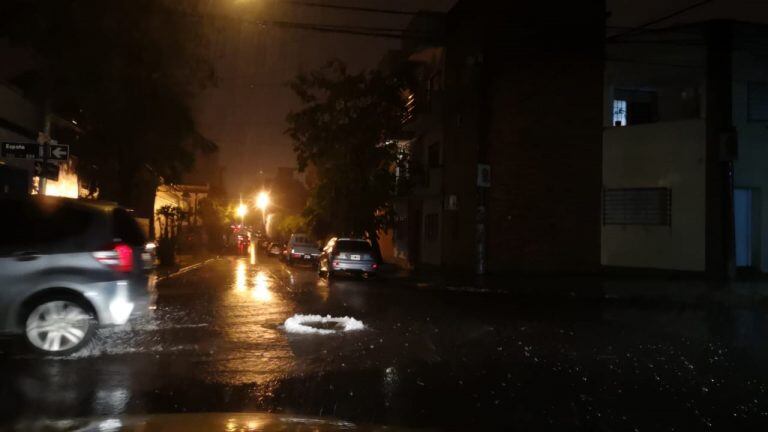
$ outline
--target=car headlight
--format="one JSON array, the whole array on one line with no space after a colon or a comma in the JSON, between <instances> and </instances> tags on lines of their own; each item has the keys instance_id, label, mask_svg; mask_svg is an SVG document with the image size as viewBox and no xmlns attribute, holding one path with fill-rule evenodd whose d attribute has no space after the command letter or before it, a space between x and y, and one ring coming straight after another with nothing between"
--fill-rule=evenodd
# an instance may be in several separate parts
<instances>
[{"instance_id":1,"label":"car headlight","mask_svg":"<svg viewBox=\"0 0 768 432\"><path fill-rule=\"evenodd\" d=\"M128 300L128 287L126 281L119 281L117 284L117 292L115 298L109 303L109 309L113 319L114 324L122 325L127 322L134 307L134 304Z\"/></svg>"}]
</instances>

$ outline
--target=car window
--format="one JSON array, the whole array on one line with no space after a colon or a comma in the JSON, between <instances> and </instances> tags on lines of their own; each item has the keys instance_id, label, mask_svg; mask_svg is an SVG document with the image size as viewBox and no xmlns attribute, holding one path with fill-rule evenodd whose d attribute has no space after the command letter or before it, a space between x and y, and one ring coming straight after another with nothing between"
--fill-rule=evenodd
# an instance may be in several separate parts
<instances>
[{"instance_id":1,"label":"car window","mask_svg":"<svg viewBox=\"0 0 768 432\"><path fill-rule=\"evenodd\" d=\"M370 252L371 248L369 243L365 241L349 240L342 240L337 242L337 250L347 252Z\"/></svg>"},{"instance_id":2,"label":"car window","mask_svg":"<svg viewBox=\"0 0 768 432\"><path fill-rule=\"evenodd\" d=\"M127 210L120 208L115 208L113 212L114 234L115 238L119 239L123 242L133 246L141 246L145 244L146 240L138 224Z\"/></svg>"},{"instance_id":3,"label":"car window","mask_svg":"<svg viewBox=\"0 0 768 432\"><path fill-rule=\"evenodd\" d=\"M0 253L4 255L20 252L62 253L92 249L95 243L105 239L97 239L89 231L93 226L97 215L96 211L57 200L21 200L5 199L0 201L0 212L3 216L4 222L8 227L17 227L13 229L9 229L4 233Z\"/></svg>"},{"instance_id":4,"label":"car window","mask_svg":"<svg viewBox=\"0 0 768 432\"><path fill-rule=\"evenodd\" d=\"M2 218L4 228L2 238L0 242L0 255L7 255L16 252L26 250L31 250L33 245L33 239L28 229L29 221L25 215L29 212L24 207L23 203L17 200L7 199L0 199L0 214Z\"/></svg>"}]
</instances>

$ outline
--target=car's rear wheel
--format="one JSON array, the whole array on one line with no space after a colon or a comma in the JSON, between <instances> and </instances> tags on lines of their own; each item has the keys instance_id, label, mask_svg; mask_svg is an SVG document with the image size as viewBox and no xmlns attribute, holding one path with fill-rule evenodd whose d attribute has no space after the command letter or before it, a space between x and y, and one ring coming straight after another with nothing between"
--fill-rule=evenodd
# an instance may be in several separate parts
<instances>
[{"instance_id":1,"label":"car's rear wheel","mask_svg":"<svg viewBox=\"0 0 768 432\"><path fill-rule=\"evenodd\" d=\"M81 302L67 297L53 297L41 301L32 306L25 320L25 330L24 334L27 342L31 348L38 352L51 355L66 355L76 352L89 342L96 327L96 323L92 311Z\"/></svg>"}]
</instances>

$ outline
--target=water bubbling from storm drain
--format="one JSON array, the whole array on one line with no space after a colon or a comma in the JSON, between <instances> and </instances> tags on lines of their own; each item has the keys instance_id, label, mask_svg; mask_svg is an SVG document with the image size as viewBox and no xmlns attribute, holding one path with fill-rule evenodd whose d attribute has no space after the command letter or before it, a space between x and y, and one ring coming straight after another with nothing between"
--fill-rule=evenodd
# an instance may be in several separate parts
<instances>
[{"instance_id":1,"label":"water bubbling from storm drain","mask_svg":"<svg viewBox=\"0 0 768 432\"><path fill-rule=\"evenodd\" d=\"M329 315L324 316L318 315L307 315L297 314L285 320L284 327L287 333L311 334L331 334L339 332L362 330L366 327L362 322L351 317L332 317Z\"/></svg>"}]
</instances>

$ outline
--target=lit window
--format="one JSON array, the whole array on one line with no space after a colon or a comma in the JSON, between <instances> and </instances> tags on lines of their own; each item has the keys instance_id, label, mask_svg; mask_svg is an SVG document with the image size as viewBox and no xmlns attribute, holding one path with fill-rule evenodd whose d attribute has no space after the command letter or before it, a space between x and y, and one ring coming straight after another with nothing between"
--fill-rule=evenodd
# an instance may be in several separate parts
<instances>
[{"instance_id":1,"label":"lit window","mask_svg":"<svg viewBox=\"0 0 768 432\"><path fill-rule=\"evenodd\" d=\"M613 100L613 126L627 126L627 100Z\"/></svg>"}]
</instances>

